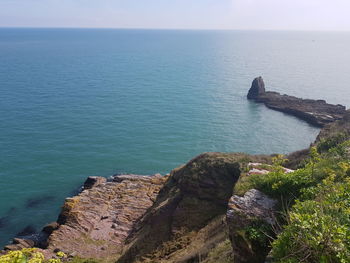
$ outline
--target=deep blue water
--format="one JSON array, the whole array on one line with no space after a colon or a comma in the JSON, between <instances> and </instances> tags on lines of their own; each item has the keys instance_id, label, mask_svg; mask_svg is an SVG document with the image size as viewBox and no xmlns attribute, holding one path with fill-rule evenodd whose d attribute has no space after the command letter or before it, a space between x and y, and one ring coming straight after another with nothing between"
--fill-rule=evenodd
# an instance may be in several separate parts
<instances>
[{"instance_id":1,"label":"deep blue water","mask_svg":"<svg viewBox=\"0 0 350 263\"><path fill-rule=\"evenodd\" d=\"M86 177L91 175L108 176L117 173L153 174L159 172L164 174L202 152L211 151L261 153L285 153L307 147L317 134L318 130L299 120L271 110L246 100L246 94L254 77L263 75L268 89L303 97L326 99L330 102L350 105L350 90L348 79L350 71L350 33L286 32L119 30L57 29L0 29L0 245L4 245L9 239L29 224L38 228L56 219L64 199L80 186Z\"/></svg>"}]
</instances>

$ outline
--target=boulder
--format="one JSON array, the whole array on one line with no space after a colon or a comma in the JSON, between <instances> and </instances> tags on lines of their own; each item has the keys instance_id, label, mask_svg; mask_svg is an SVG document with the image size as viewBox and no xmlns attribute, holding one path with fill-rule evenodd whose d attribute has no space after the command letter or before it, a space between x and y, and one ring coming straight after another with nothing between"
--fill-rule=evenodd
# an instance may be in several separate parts
<instances>
[{"instance_id":1,"label":"boulder","mask_svg":"<svg viewBox=\"0 0 350 263\"><path fill-rule=\"evenodd\" d=\"M90 189L98 185L105 183L107 180L107 179L103 177L93 176L89 176L84 183L83 188L86 189Z\"/></svg>"},{"instance_id":2,"label":"boulder","mask_svg":"<svg viewBox=\"0 0 350 263\"><path fill-rule=\"evenodd\" d=\"M233 251L235 263L263 263L270 249L269 235L271 230L271 226L275 223L275 212L277 201L270 198L258 190L254 189L250 190L242 197L234 195L230 199L227 214L227 222L229 229L229 235Z\"/></svg>"}]
</instances>

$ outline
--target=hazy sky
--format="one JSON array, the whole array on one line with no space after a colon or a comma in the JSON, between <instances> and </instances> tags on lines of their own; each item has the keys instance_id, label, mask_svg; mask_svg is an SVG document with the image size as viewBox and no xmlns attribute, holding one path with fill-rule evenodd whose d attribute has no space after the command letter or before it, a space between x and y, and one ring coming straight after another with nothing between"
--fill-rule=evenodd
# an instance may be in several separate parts
<instances>
[{"instance_id":1,"label":"hazy sky","mask_svg":"<svg viewBox=\"0 0 350 263\"><path fill-rule=\"evenodd\" d=\"M0 27L102 27L125 28L175 28L198 29L281 29L304 30L350 30L350 0L0 0Z\"/></svg>"}]
</instances>

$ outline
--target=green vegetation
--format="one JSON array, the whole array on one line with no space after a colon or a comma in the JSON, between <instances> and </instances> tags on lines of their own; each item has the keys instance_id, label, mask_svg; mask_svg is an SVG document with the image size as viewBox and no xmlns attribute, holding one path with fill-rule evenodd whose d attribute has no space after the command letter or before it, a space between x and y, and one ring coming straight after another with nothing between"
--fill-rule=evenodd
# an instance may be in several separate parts
<instances>
[{"instance_id":1,"label":"green vegetation","mask_svg":"<svg viewBox=\"0 0 350 263\"><path fill-rule=\"evenodd\" d=\"M252 224L243 231L246 238L251 242L255 242L259 244L260 246L264 247L268 244L269 240L269 236L271 235L271 227L261 220L255 220Z\"/></svg>"},{"instance_id":2,"label":"green vegetation","mask_svg":"<svg viewBox=\"0 0 350 263\"><path fill-rule=\"evenodd\" d=\"M86 259L78 257L74 257L68 260L70 261L67 262L72 263L98 263L107 262L105 261L101 261L93 259Z\"/></svg>"},{"instance_id":3,"label":"green vegetation","mask_svg":"<svg viewBox=\"0 0 350 263\"><path fill-rule=\"evenodd\" d=\"M239 190L255 188L280 201L283 215L282 228L277 234L277 238L272 242L272 254L274 262L283 263L311 262L332 263L341 263L350 262L350 141L345 141L342 135L323 140L315 147L310 149L310 157L304 168L299 169L291 173L284 173L282 167L284 160L280 155L274 159L273 170L269 174L248 176Z\"/></svg>"},{"instance_id":4,"label":"green vegetation","mask_svg":"<svg viewBox=\"0 0 350 263\"><path fill-rule=\"evenodd\" d=\"M56 253L54 257L50 259L45 259L44 255L39 251L35 248L25 248L21 250L10 251L4 255L0 256L0 263L62 263L66 262L73 263L99 263L99 261L92 259L85 259L77 257L69 257L64 253L60 251Z\"/></svg>"},{"instance_id":5,"label":"green vegetation","mask_svg":"<svg viewBox=\"0 0 350 263\"><path fill-rule=\"evenodd\" d=\"M324 138L320 140L321 141L317 143L317 151L320 152L325 152L329 150L346 141L348 137L348 136L346 133L342 132L340 132L326 139Z\"/></svg>"},{"instance_id":6,"label":"green vegetation","mask_svg":"<svg viewBox=\"0 0 350 263\"><path fill-rule=\"evenodd\" d=\"M57 253L55 258L49 259L45 259L43 254L39 252L38 252L36 248L25 248L21 250L11 251L4 255L0 256L0 263L60 263L65 260L67 256L62 252Z\"/></svg>"},{"instance_id":7,"label":"green vegetation","mask_svg":"<svg viewBox=\"0 0 350 263\"><path fill-rule=\"evenodd\" d=\"M207 257L203 262L204 263L230 263L234 262L233 259L231 243L227 238L226 240L220 243L212 249L209 253Z\"/></svg>"}]
</instances>

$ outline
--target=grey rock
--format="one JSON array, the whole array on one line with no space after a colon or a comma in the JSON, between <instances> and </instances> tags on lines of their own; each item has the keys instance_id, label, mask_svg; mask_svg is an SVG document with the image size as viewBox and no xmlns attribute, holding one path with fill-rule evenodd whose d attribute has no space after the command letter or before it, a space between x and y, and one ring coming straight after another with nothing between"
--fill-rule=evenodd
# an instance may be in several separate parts
<instances>
[{"instance_id":1,"label":"grey rock","mask_svg":"<svg viewBox=\"0 0 350 263\"><path fill-rule=\"evenodd\" d=\"M234 255L235 263L264 263L266 257L270 250L268 237L266 240L262 241L249 240L247 233L248 229L255 228L259 231L265 226L273 225L275 221L275 208L277 204L277 201L270 198L258 190L252 189L247 192L243 197L237 196L232 196L229 201L228 209L226 217L229 230L229 237L231 242ZM261 232L260 234L264 235L266 234Z\"/></svg>"}]
</instances>

